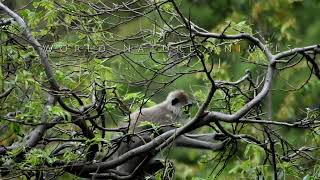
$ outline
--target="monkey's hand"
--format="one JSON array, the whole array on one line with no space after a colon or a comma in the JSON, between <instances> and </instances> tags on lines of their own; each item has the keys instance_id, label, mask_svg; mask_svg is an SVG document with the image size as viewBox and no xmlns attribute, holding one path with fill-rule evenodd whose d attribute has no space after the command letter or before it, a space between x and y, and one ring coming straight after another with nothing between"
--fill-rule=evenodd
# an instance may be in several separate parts
<instances>
[{"instance_id":1,"label":"monkey's hand","mask_svg":"<svg viewBox=\"0 0 320 180\"><path fill-rule=\"evenodd\" d=\"M226 139L224 141L216 143L212 143L212 149L210 150L219 151L224 150L227 144L230 140L230 138Z\"/></svg>"},{"instance_id":2,"label":"monkey's hand","mask_svg":"<svg viewBox=\"0 0 320 180\"><path fill-rule=\"evenodd\" d=\"M213 139L215 140L219 140L222 141L227 139L228 138L225 134L221 133L216 133L213 135Z\"/></svg>"}]
</instances>

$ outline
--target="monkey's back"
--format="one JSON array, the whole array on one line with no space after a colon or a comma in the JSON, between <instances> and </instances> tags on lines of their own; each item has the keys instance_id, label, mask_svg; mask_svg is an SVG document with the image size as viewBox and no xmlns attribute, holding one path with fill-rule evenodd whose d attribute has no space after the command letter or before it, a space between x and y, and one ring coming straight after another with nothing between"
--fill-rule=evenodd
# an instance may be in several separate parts
<instances>
[{"instance_id":1,"label":"monkey's back","mask_svg":"<svg viewBox=\"0 0 320 180\"><path fill-rule=\"evenodd\" d=\"M175 115L169 110L168 110L164 104L158 104L158 105L148 108L144 108L131 114L130 117L131 120L130 125L130 129L134 129L138 128L140 123L146 121L161 125L167 125L177 122L178 117Z\"/></svg>"}]
</instances>

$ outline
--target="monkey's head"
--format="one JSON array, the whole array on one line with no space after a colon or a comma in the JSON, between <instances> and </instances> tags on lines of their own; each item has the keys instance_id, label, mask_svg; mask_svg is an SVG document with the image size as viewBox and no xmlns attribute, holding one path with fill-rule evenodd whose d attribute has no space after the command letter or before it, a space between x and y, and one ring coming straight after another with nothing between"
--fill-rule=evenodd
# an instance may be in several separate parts
<instances>
[{"instance_id":1,"label":"monkey's head","mask_svg":"<svg viewBox=\"0 0 320 180\"><path fill-rule=\"evenodd\" d=\"M175 114L175 115L180 116L182 115L183 109L185 107L189 108L192 104L186 92L182 90L177 90L169 93L166 99L167 108Z\"/></svg>"}]
</instances>

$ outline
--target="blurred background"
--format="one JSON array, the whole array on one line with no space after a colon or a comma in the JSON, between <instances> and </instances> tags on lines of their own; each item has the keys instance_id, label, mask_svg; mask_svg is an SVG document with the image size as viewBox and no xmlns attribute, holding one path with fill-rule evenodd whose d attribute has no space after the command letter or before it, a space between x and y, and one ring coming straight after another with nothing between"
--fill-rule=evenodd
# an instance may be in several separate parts
<instances>
[{"instance_id":1,"label":"blurred background","mask_svg":"<svg viewBox=\"0 0 320 180\"><path fill-rule=\"evenodd\" d=\"M251 31L270 45L273 53L296 47L319 44L320 40L320 0L271 0L267 1L249 0L177 0L183 14L191 19L194 23L211 32L221 32L231 22ZM215 169L218 153L180 148L175 149L169 153L169 157L176 163L177 179L213 179L219 173L218 179L256 179L258 173L256 167L261 166L261 171L267 179L272 179L272 168L261 165L265 158L262 150L256 147L243 144L239 144L239 149L233 157ZM271 94L262 108L271 115L272 119L279 121L294 121L305 116L309 109L315 109L320 107L320 82L315 76L311 76L307 65L304 61L289 69L277 72ZM250 69L254 76L262 72L258 65L249 62L244 57L248 49L241 47L233 46L232 53L223 49L213 57L215 61L214 79L230 80L234 81L243 76L246 69ZM180 78L162 92L152 97L148 105L162 101L166 93L174 89L184 89L195 99L203 99L207 91L203 89L204 81L201 77L191 75ZM281 128L277 127L277 131L291 142L299 146L305 144L319 144L319 137L309 140L317 134L313 132L295 129ZM320 173L320 167L318 162L310 163L303 161L301 166L309 171L302 171L298 168L284 163L279 166L286 174L287 179L300 179L308 173ZM153 28L149 21L142 18L137 18L116 28L110 32L123 36L136 33L145 28ZM130 94L131 96L126 96L129 104L132 97L139 95L133 93L144 92L144 86L130 86L122 84L119 89L119 94ZM26 8L32 11L32 7L28 0L7 0L3 2L12 9ZM57 40L72 39L72 35L66 31L55 29L55 35L60 37L49 37ZM104 65L113 69L109 71L114 76L118 73L123 71L126 67L106 62ZM21 11L21 13L32 25L32 18ZM211 106L211 110L219 111L220 105L215 104ZM106 0L105 3L111 4L121 2L118 0ZM247 133L257 133L256 130L248 128ZM75 177L66 175L60 179L70 178L75 180ZM118 111L119 116L114 119L123 117ZM135 76L133 72L129 71L131 76ZM32 28L37 29L35 23ZM205 128L199 131L206 132ZM263 58L258 62L263 63ZM133 109L140 107L136 105ZM116 123L109 126L115 126Z\"/></svg>"}]
</instances>

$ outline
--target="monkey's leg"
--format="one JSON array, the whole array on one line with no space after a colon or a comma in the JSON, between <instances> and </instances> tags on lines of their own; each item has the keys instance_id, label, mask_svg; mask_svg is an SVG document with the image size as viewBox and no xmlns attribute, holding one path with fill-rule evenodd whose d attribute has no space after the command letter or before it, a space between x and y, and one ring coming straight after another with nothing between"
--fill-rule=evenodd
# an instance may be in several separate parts
<instances>
[{"instance_id":1,"label":"monkey's leg","mask_svg":"<svg viewBox=\"0 0 320 180\"><path fill-rule=\"evenodd\" d=\"M216 150L220 150L224 148L225 144L228 140L225 140L221 142L215 143L211 143L212 139L209 142L191 138L184 135L180 135L176 140L176 145L179 146L193 148L199 149Z\"/></svg>"},{"instance_id":2,"label":"monkey's leg","mask_svg":"<svg viewBox=\"0 0 320 180\"><path fill-rule=\"evenodd\" d=\"M121 165L117 167L117 169L119 172L128 174L128 175L133 173L138 175L142 172L144 165L148 163L152 157L149 157L152 155L146 154L140 154L142 155L138 155L125 162ZM146 143L151 141L151 139L148 134L143 134L140 136L135 136L130 138L129 142L122 142L119 148L118 152L118 156L120 156L125 153L133 149L143 145Z\"/></svg>"},{"instance_id":3,"label":"monkey's leg","mask_svg":"<svg viewBox=\"0 0 320 180\"><path fill-rule=\"evenodd\" d=\"M190 138L199 140L207 142L211 142L213 140L223 140L227 139L227 136L225 134L221 133L215 133L199 134L193 134L188 133L184 134L185 136Z\"/></svg>"}]
</instances>

